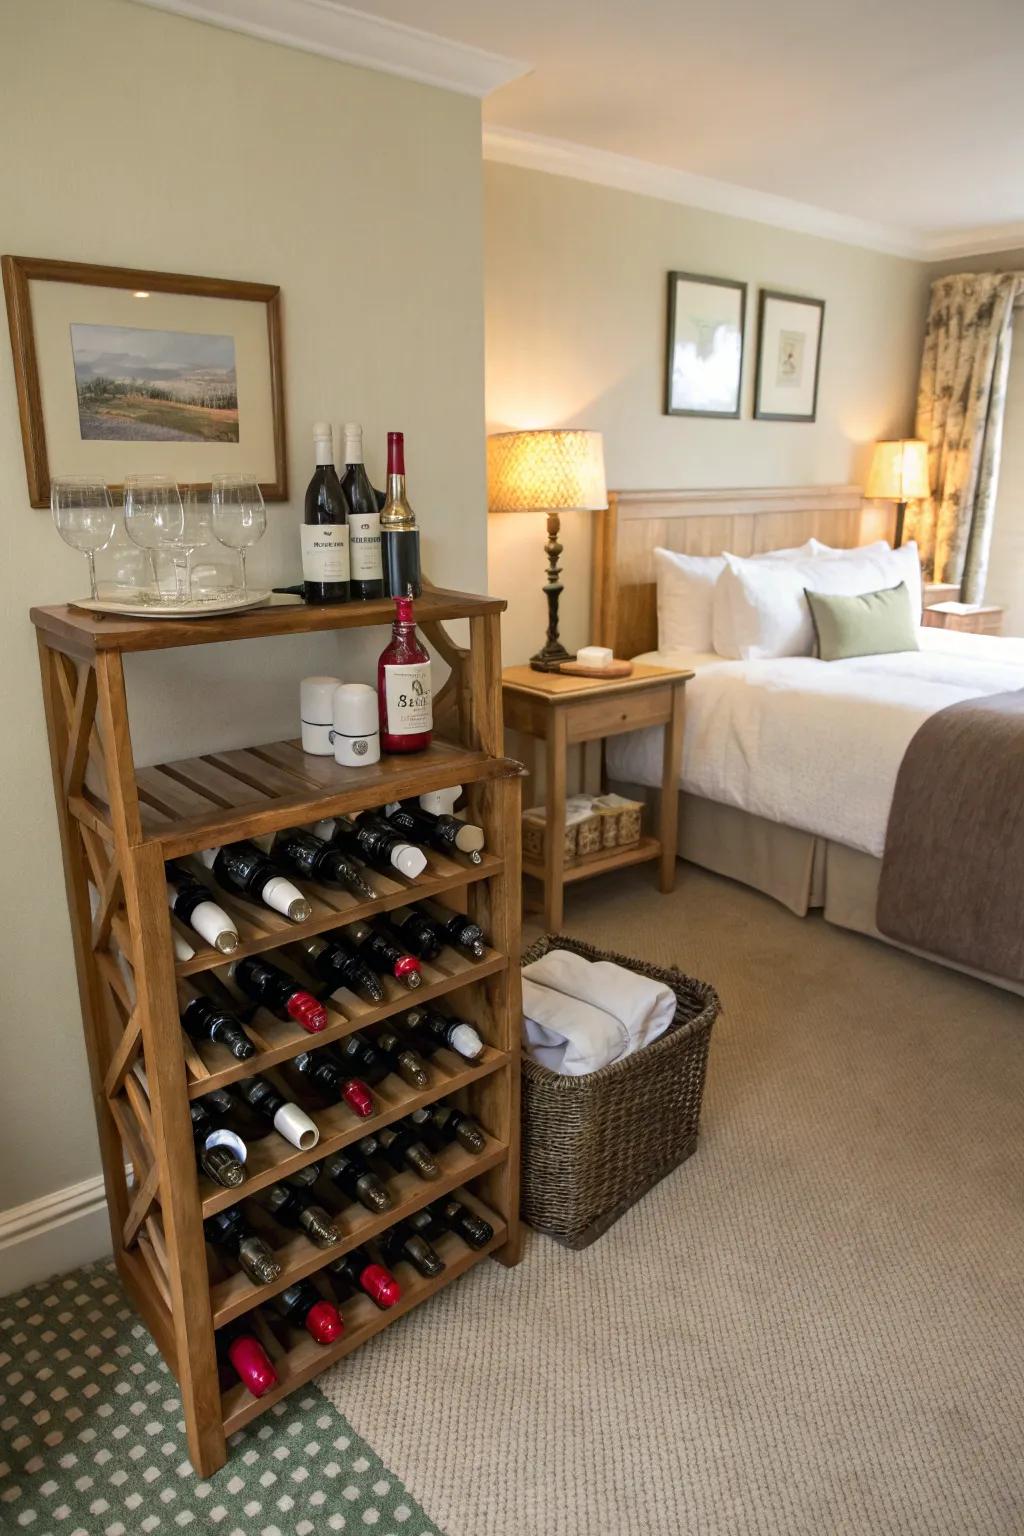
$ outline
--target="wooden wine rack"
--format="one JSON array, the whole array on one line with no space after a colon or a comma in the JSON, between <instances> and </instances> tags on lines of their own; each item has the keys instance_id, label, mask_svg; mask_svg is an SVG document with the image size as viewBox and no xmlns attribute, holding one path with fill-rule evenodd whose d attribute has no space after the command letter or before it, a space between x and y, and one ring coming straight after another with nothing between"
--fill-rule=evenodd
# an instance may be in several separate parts
<instances>
[{"instance_id":1,"label":"wooden wine rack","mask_svg":"<svg viewBox=\"0 0 1024 1536\"><path fill-rule=\"evenodd\" d=\"M129 653L389 623L393 605L387 600L320 609L281 605L197 621L134 621L97 616L71 606L33 609L84 1027L116 1263L125 1287L179 1382L193 1466L206 1477L226 1462L226 1437L490 1254L508 1265L518 1262L519 1059L520 765L502 757L500 600L430 589L417 604L418 626L451 671L435 702L435 743L425 752L351 770L306 754L291 740L137 768L132 753L123 659ZM277 963L289 966L288 943L426 895L467 912L485 931L489 946L480 960L443 950L414 994L388 980L384 1002L370 1005L341 989L330 1002L328 1027L316 1037L261 1010L247 1027L259 1052L240 1064L220 1046L189 1042L179 1025L178 979L225 966L225 959L185 928L195 957L175 962L165 880L166 859L190 860L199 850L454 785L465 785L473 818L487 834L482 863L432 853L419 881L370 873L376 896L366 900L300 880L312 916L300 925L218 891L216 898L236 920L243 954L278 950ZM431 1059L430 1084L417 1091L392 1074L374 1089L376 1115L362 1121L343 1103L314 1113L321 1141L304 1153L273 1134L250 1145L245 1184L227 1191L197 1173L188 1102L241 1076L277 1072L289 1059L440 995L477 1026L486 1048L475 1062L441 1049ZM452 1099L480 1119L488 1139L479 1155L451 1145L439 1157L440 1179L427 1183L405 1173L390 1180L395 1206L383 1216L349 1205L336 1218L342 1240L328 1250L315 1247L303 1234L274 1239L283 1274L272 1286L258 1286L206 1250L203 1219L433 1100ZM449 1233L437 1244L447 1267L432 1281L400 1263L401 1301L384 1312L362 1296L344 1303L345 1333L326 1348L302 1334L270 1330L256 1310L260 1303L453 1188L494 1227L494 1239L479 1252ZM247 1312L276 1366L280 1385L258 1400L239 1384L221 1392L215 1331ZM442 626L447 619L469 620L469 648L457 647Z\"/></svg>"}]
</instances>

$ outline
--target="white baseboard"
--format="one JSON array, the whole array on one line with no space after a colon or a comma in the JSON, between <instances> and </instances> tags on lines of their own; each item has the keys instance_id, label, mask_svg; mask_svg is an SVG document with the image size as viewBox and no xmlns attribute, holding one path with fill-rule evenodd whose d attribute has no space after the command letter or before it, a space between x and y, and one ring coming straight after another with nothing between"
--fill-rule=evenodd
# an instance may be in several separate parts
<instances>
[{"instance_id":1,"label":"white baseboard","mask_svg":"<svg viewBox=\"0 0 1024 1536\"><path fill-rule=\"evenodd\" d=\"M111 1253L111 1239L103 1179L98 1175L0 1213L0 1295L5 1295Z\"/></svg>"}]
</instances>

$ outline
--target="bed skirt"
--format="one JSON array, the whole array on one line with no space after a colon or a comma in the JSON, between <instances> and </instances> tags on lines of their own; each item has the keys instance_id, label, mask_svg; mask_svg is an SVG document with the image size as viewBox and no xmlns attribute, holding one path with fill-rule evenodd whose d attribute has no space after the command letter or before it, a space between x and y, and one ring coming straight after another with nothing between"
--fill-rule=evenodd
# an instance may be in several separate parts
<instances>
[{"instance_id":1,"label":"bed skirt","mask_svg":"<svg viewBox=\"0 0 1024 1536\"><path fill-rule=\"evenodd\" d=\"M765 893L799 916L818 908L827 921L1024 996L1023 984L964 967L934 954L904 946L880 933L874 922L882 860L861 851L708 799L680 792L678 851L682 858ZM656 807L660 791L623 781L610 781L609 788Z\"/></svg>"}]
</instances>

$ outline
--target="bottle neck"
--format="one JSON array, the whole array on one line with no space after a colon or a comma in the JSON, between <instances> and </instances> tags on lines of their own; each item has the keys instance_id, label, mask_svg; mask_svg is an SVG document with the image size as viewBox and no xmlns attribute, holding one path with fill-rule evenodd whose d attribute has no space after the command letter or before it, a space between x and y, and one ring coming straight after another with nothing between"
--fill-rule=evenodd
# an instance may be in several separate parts
<instances>
[{"instance_id":1,"label":"bottle neck","mask_svg":"<svg viewBox=\"0 0 1024 1536\"><path fill-rule=\"evenodd\" d=\"M345 433L345 465L360 465L364 464L362 428L353 428L346 426Z\"/></svg>"},{"instance_id":2,"label":"bottle neck","mask_svg":"<svg viewBox=\"0 0 1024 1536\"><path fill-rule=\"evenodd\" d=\"M317 468L334 466L332 439L328 438L316 438L315 443L315 458Z\"/></svg>"},{"instance_id":3,"label":"bottle neck","mask_svg":"<svg viewBox=\"0 0 1024 1536\"><path fill-rule=\"evenodd\" d=\"M406 529L411 530L415 528L415 513L406 498L406 485L404 473L389 473L387 481L386 498L385 505L381 512L381 523L383 527L395 529Z\"/></svg>"}]
</instances>

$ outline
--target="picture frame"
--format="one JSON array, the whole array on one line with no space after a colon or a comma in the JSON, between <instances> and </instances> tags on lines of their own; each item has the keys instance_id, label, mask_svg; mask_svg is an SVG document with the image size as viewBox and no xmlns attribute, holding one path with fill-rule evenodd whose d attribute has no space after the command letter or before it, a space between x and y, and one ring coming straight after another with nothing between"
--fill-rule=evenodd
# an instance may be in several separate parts
<instances>
[{"instance_id":1,"label":"picture frame","mask_svg":"<svg viewBox=\"0 0 1024 1536\"><path fill-rule=\"evenodd\" d=\"M811 424L816 418L825 307L825 300L760 289L758 308L758 336L754 396L754 419Z\"/></svg>"},{"instance_id":2,"label":"picture frame","mask_svg":"<svg viewBox=\"0 0 1024 1536\"><path fill-rule=\"evenodd\" d=\"M6 255L1 259L29 495L32 507L49 508L51 473L93 475L117 490L128 473L163 472L198 488L208 487L213 474L235 470L258 474L265 500L282 501L288 496L279 287L272 284Z\"/></svg>"},{"instance_id":3,"label":"picture frame","mask_svg":"<svg viewBox=\"0 0 1024 1536\"><path fill-rule=\"evenodd\" d=\"M733 419L740 418L747 290L746 282L681 271L668 272L667 338L664 411L666 415Z\"/></svg>"}]
</instances>

